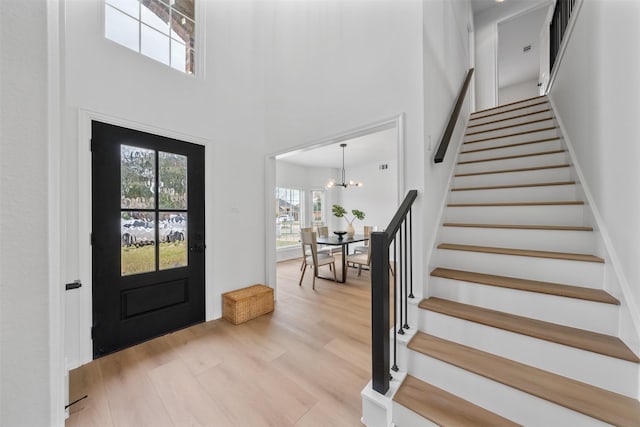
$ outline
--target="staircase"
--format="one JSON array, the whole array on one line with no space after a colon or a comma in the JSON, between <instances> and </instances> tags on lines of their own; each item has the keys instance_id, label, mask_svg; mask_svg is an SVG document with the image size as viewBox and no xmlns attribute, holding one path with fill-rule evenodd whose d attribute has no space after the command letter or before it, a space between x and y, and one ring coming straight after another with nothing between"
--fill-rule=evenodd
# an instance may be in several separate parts
<instances>
[{"instance_id":1,"label":"staircase","mask_svg":"<svg viewBox=\"0 0 640 427\"><path fill-rule=\"evenodd\" d=\"M597 234L590 225L590 209L580 197L581 189L548 100L542 96L475 113L471 116L458 159L427 286L426 298L416 306L418 329L405 348L407 374L393 398L392 421L397 427L430 425L467 426L473 425L582 426L603 425L640 426L640 405L638 398L640 375L640 359L618 338L620 302L604 290L606 260L597 255Z\"/></svg>"}]
</instances>

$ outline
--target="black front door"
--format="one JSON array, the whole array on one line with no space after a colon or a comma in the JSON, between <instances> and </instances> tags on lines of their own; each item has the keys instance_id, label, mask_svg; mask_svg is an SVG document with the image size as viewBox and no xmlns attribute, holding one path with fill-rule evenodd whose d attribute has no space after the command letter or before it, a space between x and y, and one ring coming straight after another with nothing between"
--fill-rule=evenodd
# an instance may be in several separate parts
<instances>
[{"instance_id":1,"label":"black front door","mask_svg":"<svg viewBox=\"0 0 640 427\"><path fill-rule=\"evenodd\" d=\"M93 350L95 358L204 320L205 314L204 270L205 266L204 197L204 147L168 138L94 121L92 125L92 252L93 282Z\"/></svg>"}]
</instances>

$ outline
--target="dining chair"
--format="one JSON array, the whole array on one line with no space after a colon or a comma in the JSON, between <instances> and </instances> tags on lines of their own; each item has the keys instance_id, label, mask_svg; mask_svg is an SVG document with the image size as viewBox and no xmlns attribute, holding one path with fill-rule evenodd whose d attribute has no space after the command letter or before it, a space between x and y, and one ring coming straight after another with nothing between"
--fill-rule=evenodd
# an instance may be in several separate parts
<instances>
[{"instance_id":1,"label":"dining chair","mask_svg":"<svg viewBox=\"0 0 640 427\"><path fill-rule=\"evenodd\" d=\"M312 289L315 289L315 280L318 273L318 268L325 265L328 265L333 273L334 281L337 281L335 263L335 259L333 256L326 254L319 254L317 250L317 240L316 233L312 231L301 231L301 240L303 256L303 267L301 277L298 285L301 286L307 267L313 267L313 276ZM306 255L308 249L311 253L310 257Z\"/></svg>"},{"instance_id":2,"label":"dining chair","mask_svg":"<svg viewBox=\"0 0 640 427\"><path fill-rule=\"evenodd\" d=\"M327 246L321 246L323 247L318 247L318 250L317 250L319 254L325 254L332 255L331 247ZM300 268L301 272L305 265L305 261L307 256L311 256L311 252L307 248L303 254L303 259ZM313 231L313 227L304 227L306 228L301 228L301 233L305 231Z\"/></svg>"},{"instance_id":3,"label":"dining chair","mask_svg":"<svg viewBox=\"0 0 640 427\"><path fill-rule=\"evenodd\" d=\"M319 249L319 253L327 253L331 255L338 252L342 252L342 246L320 246ZM318 237L329 237L328 226L317 226L316 228Z\"/></svg>"},{"instance_id":4,"label":"dining chair","mask_svg":"<svg viewBox=\"0 0 640 427\"><path fill-rule=\"evenodd\" d=\"M348 266L350 263L358 266L358 277L361 276L362 267L364 266L369 267L371 260L371 251L367 250L367 253L362 252L356 253L349 255L347 255L346 260Z\"/></svg>"},{"instance_id":5,"label":"dining chair","mask_svg":"<svg viewBox=\"0 0 640 427\"><path fill-rule=\"evenodd\" d=\"M354 253L365 253L369 252L369 240L374 227L372 226L364 226L364 236L368 239L364 241L364 245L362 245L354 247Z\"/></svg>"}]
</instances>

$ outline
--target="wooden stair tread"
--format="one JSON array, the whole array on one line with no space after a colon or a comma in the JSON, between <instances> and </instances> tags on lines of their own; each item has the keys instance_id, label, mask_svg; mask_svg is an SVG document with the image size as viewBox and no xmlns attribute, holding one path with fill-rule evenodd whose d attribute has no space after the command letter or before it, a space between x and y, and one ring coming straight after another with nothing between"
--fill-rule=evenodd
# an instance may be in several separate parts
<instances>
[{"instance_id":1,"label":"wooden stair tread","mask_svg":"<svg viewBox=\"0 0 640 427\"><path fill-rule=\"evenodd\" d=\"M425 418L439 425L451 427L484 426L510 427L519 425L448 392L441 389L408 374L404 381L394 396L393 400Z\"/></svg>"},{"instance_id":2,"label":"wooden stair tread","mask_svg":"<svg viewBox=\"0 0 640 427\"><path fill-rule=\"evenodd\" d=\"M436 268L431 272L431 276L463 281L480 284L545 294L610 304L619 305L619 301L604 290L581 287L577 286L509 277L442 268Z\"/></svg>"},{"instance_id":3,"label":"wooden stair tread","mask_svg":"<svg viewBox=\"0 0 640 427\"><path fill-rule=\"evenodd\" d=\"M484 116L473 117L473 112L470 118L470 122L472 120L477 120L486 118L498 115L512 112L541 105L546 104L549 102L547 100L543 100L543 101L531 104L525 106L517 107L507 110L500 112L495 112L490 114L482 115Z\"/></svg>"},{"instance_id":4,"label":"wooden stair tread","mask_svg":"<svg viewBox=\"0 0 640 427\"><path fill-rule=\"evenodd\" d=\"M468 126L468 128L472 128L501 122L514 119L526 117L532 115L550 112L552 110L548 108L547 109L543 109L538 111L518 115L507 118L495 120L479 124L471 125Z\"/></svg>"},{"instance_id":5,"label":"wooden stair tread","mask_svg":"<svg viewBox=\"0 0 640 427\"><path fill-rule=\"evenodd\" d=\"M443 226L454 227L484 228L514 229L550 230L575 231L593 231L593 227L575 226L562 226L540 225L527 225L505 224L485 224L463 223L444 223Z\"/></svg>"},{"instance_id":6,"label":"wooden stair tread","mask_svg":"<svg viewBox=\"0 0 640 427\"><path fill-rule=\"evenodd\" d=\"M475 115L494 110L502 108L513 105L519 104L525 102L532 101L538 99L544 98L547 96L545 95L539 95L541 96L537 96L517 101L512 102L481 110L471 113L472 116Z\"/></svg>"},{"instance_id":7,"label":"wooden stair tread","mask_svg":"<svg viewBox=\"0 0 640 427\"><path fill-rule=\"evenodd\" d=\"M551 138L546 138L529 141L517 143L509 144L501 146L492 147L463 151L460 152L460 154L464 154L471 153L486 151L515 147L519 146L539 143L553 141L562 139L559 137L549 137Z\"/></svg>"},{"instance_id":8,"label":"wooden stair tread","mask_svg":"<svg viewBox=\"0 0 640 427\"><path fill-rule=\"evenodd\" d=\"M493 186L469 187L463 187L451 188L451 191L463 191L486 190L504 189L521 188L536 187L559 186L570 185L574 185L577 183L574 181L560 181L558 182L539 183L507 185Z\"/></svg>"},{"instance_id":9,"label":"wooden stair tread","mask_svg":"<svg viewBox=\"0 0 640 427\"><path fill-rule=\"evenodd\" d=\"M418 332L408 345L413 350L518 390L611 424L625 427L637 426L640 419L640 402L634 399L536 368L508 359L420 332Z\"/></svg>"},{"instance_id":10,"label":"wooden stair tread","mask_svg":"<svg viewBox=\"0 0 640 427\"><path fill-rule=\"evenodd\" d=\"M504 126L496 128L468 133L465 134L465 136L469 136L484 133L501 130L532 124L553 120L553 118L544 118L542 119L534 120L526 122L519 123L511 125Z\"/></svg>"},{"instance_id":11,"label":"wooden stair tread","mask_svg":"<svg viewBox=\"0 0 640 427\"><path fill-rule=\"evenodd\" d=\"M547 155L564 153L566 150L561 149L557 150L553 150L540 152L515 155L482 159L477 160L463 161L456 163L459 165L466 164L479 163L493 161L507 160L511 159L531 157Z\"/></svg>"},{"instance_id":12,"label":"wooden stair tread","mask_svg":"<svg viewBox=\"0 0 640 427\"><path fill-rule=\"evenodd\" d=\"M437 246L438 249L456 250L507 255L522 256L576 261L587 262L604 263L604 259L593 255L545 251L533 250L493 247L469 245L443 243Z\"/></svg>"},{"instance_id":13,"label":"wooden stair tread","mask_svg":"<svg viewBox=\"0 0 640 427\"><path fill-rule=\"evenodd\" d=\"M640 360L619 338L590 331L548 322L460 303L433 297L420 302L419 307L428 310L470 321L492 327L588 351L636 363L640 362Z\"/></svg>"},{"instance_id":14,"label":"wooden stair tread","mask_svg":"<svg viewBox=\"0 0 640 427\"><path fill-rule=\"evenodd\" d=\"M450 203L446 206L451 207L496 207L519 206L544 206L567 205L582 205L585 203L582 201L537 201L535 202L500 202L478 203Z\"/></svg>"},{"instance_id":15,"label":"wooden stair tread","mask_svg":"<svg viewBox=\"0 0 640 427\"><path fill-rule=\"evenodd\" d=\"M461 174L455 174L456 177L468 176L483 175L503 173L522 172L538 170L552 169L568 167L571 165L567 164L561 164L559 165L541 166L535 167L521 168L500 170L484 172L480 172Z\"/></svg>"},{"instance_id":16,"label":"wooden stair tread","mask_svg":"<svg viewBox=\"0 0 640 427\"><path fill-rule=\"evenodd\" d=\"M523 135L540 132L557 129L556 125L550 127L540 128L538 129L519 132L497 136L468 141L465 141L464 144L470 144L487 141L506 138L514 136L518 136Z\"/></svg>"}]
</instances>

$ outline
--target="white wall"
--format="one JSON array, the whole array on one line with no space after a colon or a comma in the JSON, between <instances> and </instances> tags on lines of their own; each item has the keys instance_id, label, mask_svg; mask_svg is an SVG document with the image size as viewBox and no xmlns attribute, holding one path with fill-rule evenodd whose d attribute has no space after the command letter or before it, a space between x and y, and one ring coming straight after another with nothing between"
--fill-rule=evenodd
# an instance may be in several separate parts
<instances>
[{"instance_id":1,"label":"white wall","mask_svg":"<svg viewBox=\"0 0 640 427\"><path fill-rule=\"evenodd\" d=\"M353 223L356 233L363 233L365 225L377 226L379 231L384 229L390 222L398 207L397 182L397 162L391 158L390 160L355 166L349 168L349 175L355 177L365 185L361 187L349 187L343 190L342 199L342 206L350 212L353 208L365 212L365 219L361 221L356 219ZM346 229L346 220L339 219L339 228ZM379 169L380 164L388 164L388 169L383 170ZM349 214L349 219L353 216Z\"/></svg>"},{"instance_id":2,"label":"white wall","mask_svg":"<svg viewBox=\"0 0 640 427\"><path fill-rule=\"evenodd\" d=\"M50 387L49 308L48 196L47 59L47 2L11 0L0 3L0 426L46 426L52 424Z\"/></svg>"},{"instance_id":3,"label":"white wall","mask_svg":"<svg viewBox=\"0 0 640 427\"><path fill-rule=\"evenodd\" d=\"M524 2L505 2L495 7L486 10L474 16L475 41L476 45L475 55L476 109L480 110L496 106L498 102L497 58L498 46L498 23L549 2L548 0L532 0Z\"/></svg>"},{"instance_id":4,"label":"white wall","mask_svg":"<svg viewBox=\"0 0 640 427\"><path fill-rule=\"evenodd\" d=\"M424 193L418 196L424 211L422 215L424 228L418 236L423 236L425 259L429 259L433 249L446 194L454 163L469 112L470 98L468 93L443 163L434 165L433 158L469 68L468 29L474 27L470 21L470 2L425 1L423 21L423 68L424 90L423 94L424 110L424 140L417 143L423 145ZM425 265L424 275L428 277L428 265ZM414 226L417 221L414 211Z\"/></svg>"},{"instance_id":5,"label":"white wall","mask_svg":"<svg viewBox=\"0 0 640 427\"><path fill-rule=\"evenodd\" d=\"M638 317L640 304L640 205L638 189L640 181L640 120L640 79L640 57L636 54L640 37L640 2L592 0L584 1L551 90L550 95L574 149L578 165L584 176L585 185L603 222L603 235L609 238L614 250L612 262L618 261L622 276L622 286L627 288Z\"/></svg>"},{"instance_id":6,"label":"white wall","mask_svg":"<svg viewBox=\"0 0 640 427\"><path fill-rule=\"evenodd\" d=\"M504 104L535 97L539 95L539 89L537 85L537 79L535 79L503 87L499 89L499 104Z\"/></svg>"}]
</instances>

